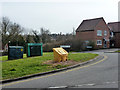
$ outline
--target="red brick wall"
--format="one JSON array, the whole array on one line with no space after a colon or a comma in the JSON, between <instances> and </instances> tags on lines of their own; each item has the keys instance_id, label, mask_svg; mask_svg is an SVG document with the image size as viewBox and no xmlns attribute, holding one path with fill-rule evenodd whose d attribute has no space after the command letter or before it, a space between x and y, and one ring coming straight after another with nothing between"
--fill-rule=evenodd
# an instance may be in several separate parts
<instances>
[{"instance_id":1,"label":"red brick wall","mask_svg":"<svg viewBox=\"0 0 120 90\"><path fill-rule=\"evenodd\" d=\"M95 35L96 39L95 37L96 43L97 46L97 40L102 40L102 46L101 44L100 48L104 48L103 39L104 37L105 39L109 40L110 34L109 29L106 23L102 20L98 23L98 24L95 29L95 33L96 37ZM102 36L97 36L97 30L102 30ZM108 41L107 42L107 48L111 47L110 46L110 42ZM106 29L107 33L107 36L104 36L104 32Z\"/></svg>"},{"instance_id":2,"label":"red brick wall","mask_svg":"<svg viewBox=\"0 0 120 90\"><path fill-rule=\"evenodd\" d=\"M116 48L120 48L120 31L119 33L115 33L114 37L115 39L115 46Z\"/></svg>"},{"instance_id":3,"label":"red brick wall","mask_svg":"<svg viewBox=\"0 0 120 90\"><path fill-rule=\"evenodd\" d=\"M76 32L76 37L81 40L93 40L95 35L94 36L94 31L88 31L84 32Z\"/></svg>"},{"instance_id":4,"label":"red brick wall","mask_svg":"<svg viewBox=\"0 0 120 90\"><path fill-rule=\"evenodd\" d=\"M96 48L104 48L103 43L103 38L109 39L110 35L109 29L107 25L104 21L105 20L101 20L97 25L98 26L96 26L94 31L90 31L80 32L76 32L76 38L86 41L84 40L93 40L96 44ZM102 36L97 36L97 30L102 30ZM102 45L97 45L97 40L102 40ZM104 32L106 29L107 32L107 36L104 36ZM108 40L107 43L107 48L109 48L110 44Z\"/></svg>"}]
</instances>

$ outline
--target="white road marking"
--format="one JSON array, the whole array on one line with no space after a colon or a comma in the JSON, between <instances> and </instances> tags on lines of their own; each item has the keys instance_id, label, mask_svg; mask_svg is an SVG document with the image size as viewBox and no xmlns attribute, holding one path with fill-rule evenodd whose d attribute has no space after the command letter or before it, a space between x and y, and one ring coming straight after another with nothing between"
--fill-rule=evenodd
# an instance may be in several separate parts
<instances>
[{"instance_id":1,"label":"white road marking","mask_svg":"<svg viewBox=\"0 0 120 90\"><path fill-rule=\"evenodd\" d=\"M84 85L82 85L75 85L75 87L80 87Z\"/></svg>"},{"instance_id":2,"label":"white road marking","mask_svg":"<svg viewBox=\"0 0 120 90\"><path fill-rule=\"evenodd\" d=\"M54 87L48 87L51 88L66 88L68 86L56 86Z\"/></svg>"},{"instance_id":3,"label":"white road marking","mask_svg":"<svg viewBox=\"0 0 120 90\"><path fill-rule=\"evenodd\" d=\"M94 86L96 84L93 83L91 84L86 84L86 86Z\"/></svg>"},{"instance_id":4,"label":"white road marking","mask_svg":"<svg viewBox=\"0 0 120 90\"><path fill-rule=\"evenodd\" d=\"M106 82L105 83L109 84L112 83L110 84L114 83L118 83L116 82Z\"/></svg>"},{"instance_id":5,"label":"white road marking","mask_svg":"<svg viewBox=\"0 0 120 90\"><path fill-rule=\"evenodd\" d=\"M91 83L89 84L84 84L71 86L61 86L49 87L50 88L63 88L72 87L76 87L89 86L94 86L99 84L95 83ZM100 84L111 84L118 83L118 81L115 82L115 81L111 82L104 82Z\"/></svg>"}]
</instances>

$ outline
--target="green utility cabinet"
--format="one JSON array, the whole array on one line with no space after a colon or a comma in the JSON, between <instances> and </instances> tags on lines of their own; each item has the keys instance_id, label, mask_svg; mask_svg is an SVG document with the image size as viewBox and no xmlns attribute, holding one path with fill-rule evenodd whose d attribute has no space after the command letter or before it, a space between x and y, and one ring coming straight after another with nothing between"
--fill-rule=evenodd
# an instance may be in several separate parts
<instances>
[{"instance_id":1,"label":"green utility cabinet","mask_svg":"<svg viewBox=\"0 0 120 90\"><path fill-rule=\"evenodd\" d=\"M17 59L23 58L24 48L23 46L9 46L8 49L8 60Z\"/></svg>"},{"instance_id":2,"label":"green utility cabinet","mask_svg":"<svg viewBox=\"0 0 120 90\"><path fill-rule=\"evenodd\" d=\"M28 43L27 48L27 57L38 56L42 56L43 54L42 43Z\"/></svg>"}]
</instances>

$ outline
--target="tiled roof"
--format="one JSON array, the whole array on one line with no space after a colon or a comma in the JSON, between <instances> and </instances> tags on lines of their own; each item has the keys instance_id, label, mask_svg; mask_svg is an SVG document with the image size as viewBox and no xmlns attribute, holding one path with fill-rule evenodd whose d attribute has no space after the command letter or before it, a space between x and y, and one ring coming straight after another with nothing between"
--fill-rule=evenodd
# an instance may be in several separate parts
<instances>
[{"instance_id":1,"label":"tiled roof","mask_svg":"<svg viewBox=\"0 0 120 90\"><path fill-rule=\"evenodd\" d=\"M120 32L120 22L111 22L109 23L108 24L108 25L111 31L116 32Z\"/></svg>"},{"instance_id":2,"label":"tiled roof","mask_svg":"<svg viewBox=\"0 0 120 90\"><path fill-rule=\"evenodd\" d=\"M82 22L77 29L76 32L79 31L89 31L87 30L91 31L89 30L94 30L94 29L99 22L99 21L104 20L102 16L101 18L97 18L84 20Z\"/></svg>"}]
</instances>

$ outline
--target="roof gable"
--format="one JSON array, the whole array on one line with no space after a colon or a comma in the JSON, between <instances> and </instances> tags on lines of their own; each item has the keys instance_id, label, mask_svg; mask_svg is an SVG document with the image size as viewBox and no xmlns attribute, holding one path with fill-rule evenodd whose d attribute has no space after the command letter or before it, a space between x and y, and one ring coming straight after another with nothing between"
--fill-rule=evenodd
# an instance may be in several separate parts
<instances>
[{"instance_id":1,"label":"roof gable","mask_svg":"<svg viewBox=\"0 0 120 90\"><path fill-rule=\"evenodd\" d=\"M101 18L97 18L84 20L82 22L77 29L76 32L79 31L77 32L82 31L89 31L94 30L94 29L98 23L102 20L104 20L102 16Z\"/></svg>"},{"instance_id":2,"label":"roof gable","mask_svg":"<svg viewBox=\"0 0 120 90\"><path fill-rule=\"evenodd\" d=\"M108 25L111 31L116 32L120 32L120 22L110 22L112 23L108 23Z\"/></svg>"}]
</instances>

